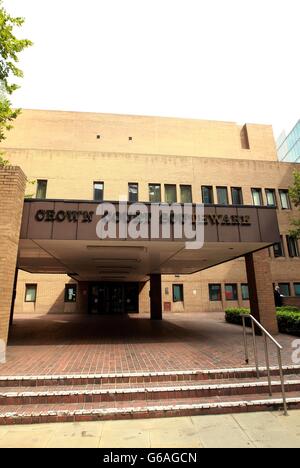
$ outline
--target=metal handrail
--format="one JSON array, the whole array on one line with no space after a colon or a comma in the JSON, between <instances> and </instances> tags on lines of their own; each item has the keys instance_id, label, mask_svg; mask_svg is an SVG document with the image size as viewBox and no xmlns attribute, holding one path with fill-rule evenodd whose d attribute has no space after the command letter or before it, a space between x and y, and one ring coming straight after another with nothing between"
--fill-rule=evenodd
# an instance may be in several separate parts
<instances>
[{"instance_id":1,"label":"metal handrail","mask_svg":"<svg viewBox=\"0 0 300 468\"><path fill-rule=\"evenodd\" d=\"M284 411L284 415L288 416L287 407L284 377L282 362L282 357L281 352L283 348L274 338L252 315L248 314L242 314L243 330L244 341L245 351L245 360L248 365L249 361L249 357L245 318L251 319L252 334L253 340L254 354L257 376L258 380L260 377L258 358L257 345L255 330L255 324L263 333L264 339L264 343L265 355L268 378L269 391L269 395L272 396L272 386L270 368L269 356L268 347L268 343L267 338L276 346L277 350L278 363L280 375L282 395Z\"/></svg>"}]
</instances>

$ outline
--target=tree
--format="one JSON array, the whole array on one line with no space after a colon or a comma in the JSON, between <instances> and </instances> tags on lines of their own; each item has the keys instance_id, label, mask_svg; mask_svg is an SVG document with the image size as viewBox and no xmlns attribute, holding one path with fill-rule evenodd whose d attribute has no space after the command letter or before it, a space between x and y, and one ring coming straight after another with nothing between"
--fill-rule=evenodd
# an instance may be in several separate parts
<instances>
[{"instance_id":1,"label":"tree","mask_svg":"<svg viewBox=\"0 0 300 468\"><path fill-rule=\"evenodd\" d=\"M298 170L294 170L293 175L294 178L293 185L290 187L289 192L290 197L295 206L300 210L300 173ZM300 237L300 214L299 217L291 219L292 228L289 233L293 237L299 239Z\"/></svg>"},{"instance_id":2,"label":"tree","mask_svg":"<svg viewBox=\"0 0 300 468\"><path fill-rule=\"evenodd\" d=\"M10 16L4 8L2 0L0 0L0 144L5 138L5 132L12 128L12 123L22 111L19 109L13 109L9 97L15 91L20 87L17 84L13 82L15 78L23 77L23 71L18 67L19 53L21 52L26 48L32 45L31 41L27 39L18 39L14 34L14 28L23 26L24 18ZM4 165L5 161L0 154L0 165Z\"/></svg>"}]
</instances>

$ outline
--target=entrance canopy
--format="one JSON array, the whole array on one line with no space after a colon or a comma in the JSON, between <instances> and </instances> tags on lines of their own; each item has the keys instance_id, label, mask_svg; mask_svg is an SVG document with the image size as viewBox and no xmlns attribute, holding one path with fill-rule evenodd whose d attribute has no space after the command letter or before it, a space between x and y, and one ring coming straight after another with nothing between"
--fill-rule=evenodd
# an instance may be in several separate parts
<instances>
[{"instance_id":1,"label":"entrance canopy","mask_svg":"<svg viewBox=\"0 0 300 468\"><path fill-rule=\"evenodd\" d=\"M149 274L190 274L216 265L266 247L280 241L276 209L264 207L208 205L204 207L203 225L204 231L204 245L198 249L186 249L186 238L176 238L172 227L170 239L164 238L161 231L157 238L152 238L150 232L147 238L135 239L129 236L123 237L117 229L117 238L100 239L97 234L97 225L102 217L96 213L99 202L48 200L26 200L24 206L18 256L18 268L33 273L65 273L80 281L146 281ZM150 212L152 204L144 204ZM193 210L197 209L195 204Z\"/></svg>"}]
</instances>

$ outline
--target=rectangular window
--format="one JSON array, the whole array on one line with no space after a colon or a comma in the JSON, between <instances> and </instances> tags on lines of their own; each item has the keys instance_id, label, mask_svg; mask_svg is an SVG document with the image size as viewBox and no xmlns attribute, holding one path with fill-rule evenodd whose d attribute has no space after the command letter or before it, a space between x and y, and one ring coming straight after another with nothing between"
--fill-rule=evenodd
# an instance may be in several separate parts
<instances>
[{"instance_id":1,"label":"rectangular window","mask_svg":"<svg viewBox=\"0 0 300 468\"><path fill-rule=\"evenodd\" d=\"M65 302L69 303L70 302L76 302L77 294L77 285L75 284L69 284L65 286Z\"/></svg>"},{"instance_id":2,"label":"rectangular window","mask_svg":"<svg viewBox=\"0 0 300 468\"><path fill-rule=\"evenodd\" d=\"M161 201L161 185L159 184L149 184L149 201L153 203L160 203Z\"/></svg>"},{"instance_id":3,"label":"rectangular window","mask_svg":"<svg viewBox=\"0 0 300 468\"><path fill-rule=\"evenodd\" d=\"M181 203L192 203L192 189L191 185L180 185L180 191Z\"/></svg>"},{"instance_id":4,"label":"rectangular window","mask_svg":"<svg viewBox=\"0 0 300 468\"><path fill-rule=\"evenodd\" d=\"M294 283L294 286L295 296L300 297L300 283Z\"/></svg>"},{"instance_id":5,"label":"rectangular window","mask_svg":"<svg viewBox=\"0 0 300 468\"><path fill-rule=\"evenodd\" d=\"M289 196L288 190L279 190L279 192L281 204L282 209L289 209L291 208Z\"/></svg>"},{"instance_id":6,"label":"rectangular window","mask_svg":"<svg viewBox=\"0 0 300 468\"><path fill-rule=\"evenodd\" d=\"M280 236L281 240L280 243L277 243L273 245L274 257L276 258L280 257L284 257L285 255L283 245L283 238L284 237Z\"/></svg>"},{"instance_id":7,"label":"rectangular window","mask_svg":"<svg viewBox=\"0 0 300 468\"><path fill-rule=\"evenodd\" d=\"M175 203L177 202L177 198L176 185L170 184L166 184L165 187L165 202L169 204Z\"/></svg>"},{"instance_id":8,"label":"rectangular window","mask_svg":"<svg viewBox=\"0 0 300 468\"><path fill-rule=\"evenodd\" d=\"M221 284L209 284L209 297L210 301L221 301L222 299L221 288Z\"/></svg>"},{"instance_id":9,"label":"rectangular window","mask_svg":"<svg viewBox=\"0 0 300 468\"><path fill-rule=\"evenodd\" d=\"M289 256L292 257L299 257L299 252L297 239L287 235L286 238L286 240L288 248Z\"/></svg>"},{"instance_id":10,"label":"rectangular window","mask_svg":"<svg viewBox=\"0 0 300 468\"><path fill-rule=\"evenodd\" d=\"M36 198L39 199L46 199L47 189L47 180L37 180L37 185Z\"/></svg>"},{"instance_id":11,"label":"rectangular window","mask_svg":"<svg viewBox=\"0 0 300 468\"><path fill-rule=\"evenodd\" d=\"M242 189L239 187L233 187L231 188L232 200L232 204L235 205L242 205L243 203Z\"/></svg>"},{"instance_id":12,"label":"rectangular window","mask_svg":"<svg viewBox=\"0 0 300 468\"><path fill-rule=\"evenodd\" d=\"M242 298L244 300L249 300L249 289L248 284L241 284L241 288Z\"/></svg>"},{"instance_id":13,"label":"rectangular window","mask_svg":"<svg viewBox=\"0 0 300 468\"><path fill-rule=\"evenodd\" d=\"M289 283L279 283L278 285L280 289L280 293L284 296L290 296L290 287Z\"/></svg>"},{"instance_id":14,"label":"rectangular window","mask_svg":"<svg viewBox=\"0 0 300 468\"><path fill-rule=\"evenodd\" d=\"M265 190L267 202L267 206L271 206L275 207L277 206L276 193L274 189L267 189Z\"/></svg>"},{"instance_id":15,"label":"rectangular window","mask_svg":"<svg viewBox=\"0 0 300 468\"><path fill-rule=\"evenodd\" d=\"M183 289L183 285L181 284L173 284L173 302L183 302L184 298Z\"/></svg>"},{"instance_id":16,"label":"rectangular window","mask_svg":"<svg viewBox=\"0 0 300 468\"><path fill-rule=\"evenodd\" d=\"M257 188L252 188L251 191L252 191L252 195L253 205L257 206L261 206L263 205L262 198L262 190Z\"/></svg>"},{"instance_id":17,"label":"rectangular window","mask_svg":"<svg viewBox=\"0 0 300 468\"><path fill-rule=\"evenodd\" d=\"M104 197L104 183L102 182L94 182L93 185L93 199L96 201L103 201Z\"/></svg>"},{"instance_id":18,"label":"rectangular window","mask_svg":"<svg viewBox=\"0 0 300 468\"><path fill-rule=\"evenodd\" d=\"M25 302L30 302L34 303L36 302L37 290L37 285L35 284L26 284L25 291Z\"/></svg>"},{"instance_id":19,"label":"rectangular window","mask_svg":"<svg viewBox=\"0 0 300 468\"><path fill-rule=\"evenodd\" d=\"M218 204L224 205L228 205L228 192L227 187L217 187L217 196Z\"/></svg>"},{"instance_id":20,"label":"rectangular window","mask_svg":"<svg viewBox=\"0 0 300 468\"><path fill-rule=\"evenodd\" d=\"M238 300L237 285L238 284L226 284L225 287L225 296L226 300L230 301L234 301Z\"/></svg>"},{"instance_id":21,"label":"rectangular window","mask_svg":"<svg viewBox=\"0 0 300 468\"><path fill-rule=\"evenodd\" d=\"M202 202L205 204L213 204L213 190L212 186L202 186Z\"/></svg>"},{"instance_id":22,"label":"rectangular window","mask_svg":"<svg viewBox=\"0 0 300 468\"><path fill-rule=\"evenodd\" d=\"M129 202L134 203L138 202L138 183L129 183L128 186L128 198Z\"/></svg>"}]
</instances>

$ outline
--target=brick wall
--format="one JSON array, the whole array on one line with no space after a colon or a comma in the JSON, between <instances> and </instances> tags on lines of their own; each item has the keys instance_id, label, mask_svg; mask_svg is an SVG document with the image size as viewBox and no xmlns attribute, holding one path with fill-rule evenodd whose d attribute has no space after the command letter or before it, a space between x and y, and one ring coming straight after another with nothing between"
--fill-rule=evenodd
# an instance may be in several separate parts
<instances>
[{"instance_id":1,"label":"brick wall","mask_svg":"<svg viewBox=\"0 0 300 468\"><path fill-rule=\"evenodd\" d=\"M10 166L5 168L0 169L0 340L7 341L9 325L11 303L15 273L19 240L19 236L24 198L26 179L25 175L19 167Z\"/></svg>"}]
</instances>

